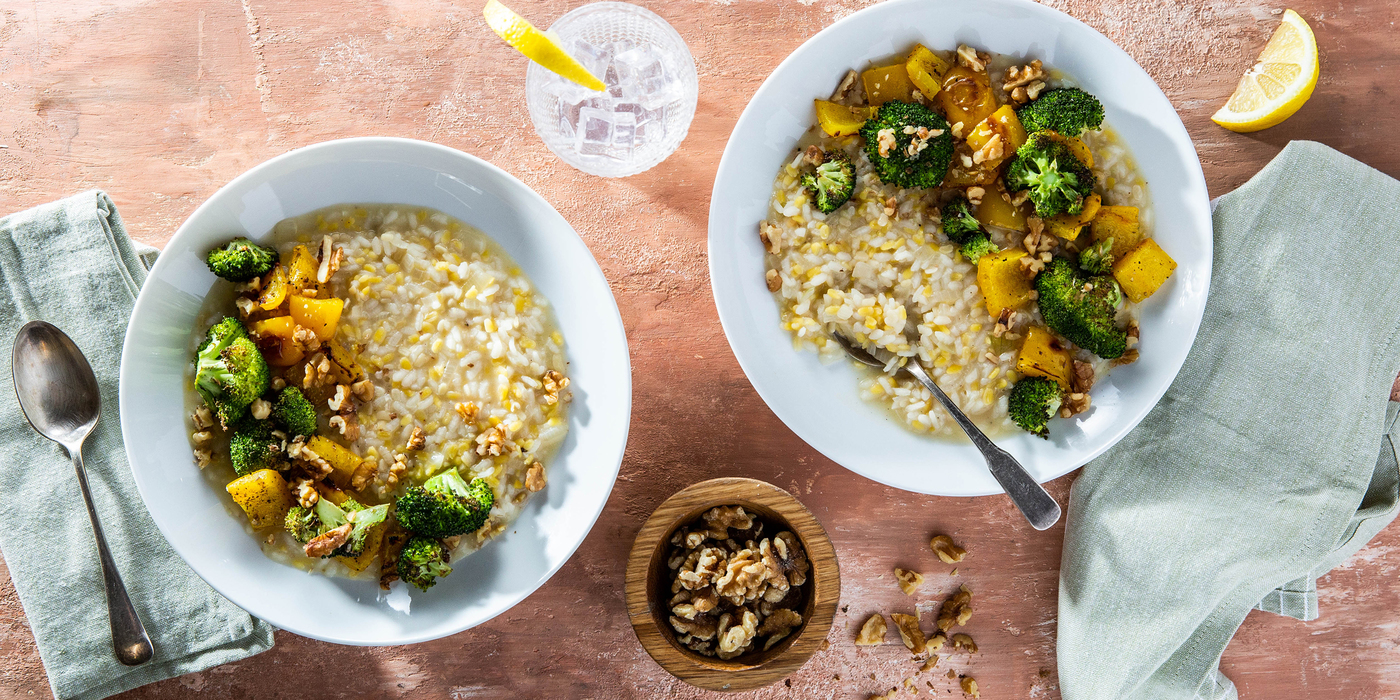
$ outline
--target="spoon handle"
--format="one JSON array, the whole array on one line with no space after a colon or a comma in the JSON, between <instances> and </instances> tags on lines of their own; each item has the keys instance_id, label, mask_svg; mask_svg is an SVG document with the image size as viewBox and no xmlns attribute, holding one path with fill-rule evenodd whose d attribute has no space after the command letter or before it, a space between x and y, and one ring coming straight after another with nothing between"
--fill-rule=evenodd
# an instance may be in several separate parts
<instances>
[{"instance_id":1,"label":"spoon handle","mask_svg":"<svg viewBox=\"0 0 1400 700\"><path fill-rule=\"evenodd\" d=\"M70 450L71 455L97 544L102 570L115 654L122 664L132 666L144 663L153 656L153 646L130 600L108 548L90 492L79 445L77 449Z\"/></svg>"},{"instance_id":2,"label":"spoon handle","mask_svg":"<svg viewBox=\"0 0 1400 700\"><path fill-rule=\"evenodd\" d=\"M932 380L916 361L905 363L905 369L929 390L953 417L983 455L991 473L1035 530L1045 530L1057 522L1061 515L1061 507L1014 457L991 441Z\"/></svg>"}]
</instances>

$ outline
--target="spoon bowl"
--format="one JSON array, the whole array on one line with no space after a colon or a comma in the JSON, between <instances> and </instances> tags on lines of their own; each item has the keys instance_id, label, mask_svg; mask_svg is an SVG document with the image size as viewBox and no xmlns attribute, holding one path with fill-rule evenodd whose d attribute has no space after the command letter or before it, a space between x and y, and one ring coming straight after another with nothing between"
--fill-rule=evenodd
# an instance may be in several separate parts
<instances>
[{"instance_id":1,"label":"spoon bowl","mask_svg":"<svg viewBox=\"0 0 1400 700\"><path fill-rule=\"evenodd\" d=\"M12 354L12 368L15 390L21 409L29 423L43 436L64 446L73 462L95 537L102 569L115 654L121 663L129 666L142 664L153 656L152 644L129 598L107 546L91 496L82 459L82 445L99 420L101 407L100 388L91 366L75 343L57 327L42 321L31 321L21 328L16 338Z\"/></svg>"}]
</instances>

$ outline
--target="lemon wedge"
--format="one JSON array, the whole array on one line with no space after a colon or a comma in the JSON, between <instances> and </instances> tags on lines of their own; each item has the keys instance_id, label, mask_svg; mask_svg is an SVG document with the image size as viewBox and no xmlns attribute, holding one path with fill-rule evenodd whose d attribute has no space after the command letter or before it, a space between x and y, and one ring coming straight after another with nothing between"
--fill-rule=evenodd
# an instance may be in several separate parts
<instances>
[{"instance_id":1,"label":"lemon wedge","mask_svg":"<svg viewBox=\"0 0 1400 700\"><path fill-rule=\"evenodd\" d=\"M1291 9L1283 14L1282 21L1252 67L1243 75L1236 89L1227 102L1211 119L1218 124L1235 132L1253 132L1277 125L1295 113L1313 93L1319 74L1318 50L1313 32L1305 20Z\"/></svg>"},{"instance_id":2,"label":"lemon wedge","mask_svg":"<svg viewBox=\"0 0 1400 700\"><path fill-rule=\"evenodd\" d=\"M545 68L565 78L595 91L606 90L606 85L560 47L551 37L540 31L523 18L496 0L488 0L482 12L489 26L505 41L528 58Z\"/></svg>"}]
</instances>

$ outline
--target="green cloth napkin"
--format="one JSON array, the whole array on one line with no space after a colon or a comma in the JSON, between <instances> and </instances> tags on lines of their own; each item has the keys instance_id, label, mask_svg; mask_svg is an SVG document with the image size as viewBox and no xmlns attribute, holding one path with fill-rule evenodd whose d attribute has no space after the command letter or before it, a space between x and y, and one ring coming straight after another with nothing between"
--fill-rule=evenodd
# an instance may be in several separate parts
<instances>
[{"instance_id":1,"label":"green cloth napkin","mask_svg":"<svg viewBox=\"0 0 1400 700\"><path fill-rule=\"evenodd\" d=\"M118 415L118 370L126 325L156 249L133 245L109 196L92 191L0 219L0 432L0 547L34 635L56 698L98 699L151 682L212 667L265 651L273 645L272 628L219 596L180 559L157 530L137 492L123 448ZM153 642L155 657L142 666L123 667L114 656L96 547L75 476L64 449L33 432L15 399L10 360L13 339L21 325L37 318L62 328L86 354L102 389L102 418L83 448L88 476L105 535L132 600Z\"/></svg>"},{"instance_id":2,"label":"green cloth napkin","mask_svg":"<svg viewBox=\"0 0 1400 700\"><path fill-rule=\"evenodd\" d=\"M1248 183L1218 200L1214 213L1214 265L1209 300L1198 336L1182 370L1156 409L1107 455L1087 465L1072 488L1060 577L1058 632L1059 679L1064 700L1234 698L1236 689L1218 670L1220 655L1248 613L1256 608L1308 620L1317 616L1315 580L1356 551L1395 517L1400 496L1400 470L1392 441L1397 409L1386 401L1400 365L1400 182L1322 145L1295 141Z\"/></svg>"}]
</instances>

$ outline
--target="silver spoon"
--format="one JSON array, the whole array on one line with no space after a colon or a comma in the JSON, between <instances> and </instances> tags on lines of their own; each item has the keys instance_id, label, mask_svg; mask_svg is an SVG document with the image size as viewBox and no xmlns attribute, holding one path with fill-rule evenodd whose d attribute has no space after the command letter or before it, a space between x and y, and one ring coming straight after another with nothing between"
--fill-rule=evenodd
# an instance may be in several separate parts
<instances>
[{"instance_id":1,"label":"silver spoon","mask_svg":"<svg viewBox=\"0 0 1400 700\"><path fill-rule=\"evenodd\" d=\"M14 344L12 366L15 389L22 410L30 424L43 436L64 446L72 460L95 536L103 574L115 655L121 663L129 666L142 664L153 656L152 644L129 598L107 546L90 493L81 453L83 442L98 422L100 411L100 393L96 378L86 358L69 337L54 325L41 321L31 321L21 328Z\"/></svg>"},{"instance_id":2,"label":"silver spoon","mask_svg":"<svg viewBox=\"0 0 1400 700\"><path fill-rule=\"evenodd\" d=\"M1057 522L1061 515L1061 507L1035 480L1014 457L991 441L932 380L915 359L911 359L901 367L927 388L953 417L983 455L991 473L1035 530L1045 530ZM851 358L863 364L883 370L886 365L839 333L833 333L833 337Z\"/></svg>"}]
</instances>

